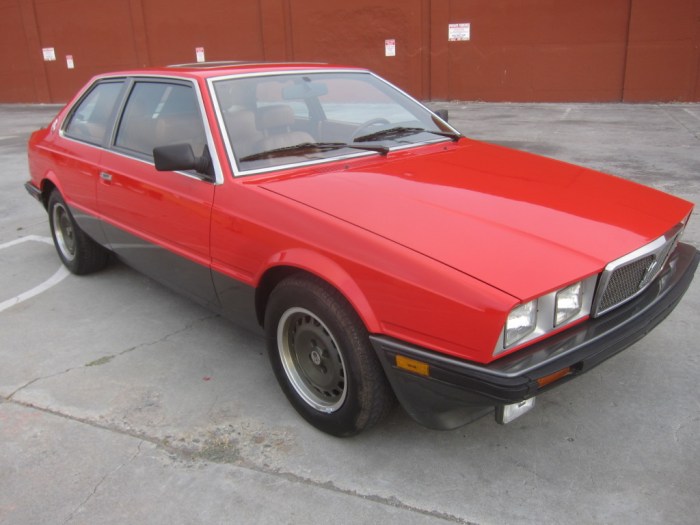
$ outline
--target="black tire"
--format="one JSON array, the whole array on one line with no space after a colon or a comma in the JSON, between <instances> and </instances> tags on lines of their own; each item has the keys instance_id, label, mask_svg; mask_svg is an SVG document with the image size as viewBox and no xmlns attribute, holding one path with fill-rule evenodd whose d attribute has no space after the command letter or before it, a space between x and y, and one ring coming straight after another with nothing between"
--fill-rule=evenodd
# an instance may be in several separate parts
<instances>
[{"instance_id":1,"label":"black tire","mask_svg":"<svg viewBox=\"0 0 700 525\"><path fill-rule=\"evenodd\" d=\"M286 279L277 285L270 296L265 315L265 327L271 364L281 388L298 413L319 430L338 437L352 436L375 425L388 414L394 403L394 397L377 357L369 342L368 334L358 315L339 292L321 280L305 275L298 275Z\"/></svg>"},{"instance_id":2,"label":"black tire","mask_svg":"<svg viewBox=\"0 0 700 525\"><path fill-rule=\"evenodd\" d=\"M51 232L58 255L65 266L74 274L83 275L97 271L105 267L109 258L109 252L84 233L77 224L59 191L55 190L50 194L47 207Z\"/></svg>"}]
</instances>

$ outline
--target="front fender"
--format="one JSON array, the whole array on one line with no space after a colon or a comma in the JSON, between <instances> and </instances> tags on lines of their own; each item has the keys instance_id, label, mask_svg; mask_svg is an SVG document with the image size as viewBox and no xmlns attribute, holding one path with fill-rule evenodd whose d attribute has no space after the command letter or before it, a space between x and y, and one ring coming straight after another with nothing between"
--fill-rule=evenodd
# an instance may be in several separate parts
<instances>
[{"instance_id":1,"label":"front fender","mask_svg":"<svg viewBox=\"0 0 700 525\"><path fill-rule=\"evenodd\" d=\"M380 331L380 323L367 298L351 275L339 264L327 256L305 248L294 248L275 253L267 262L265 270L256 277L256 286L260 286L265 280L265 276L282 268L290 268L300 270L315 276L325 281L338 290L351 305L362 320L368 331L376 333Z\"/></svg>"}]
</instances>

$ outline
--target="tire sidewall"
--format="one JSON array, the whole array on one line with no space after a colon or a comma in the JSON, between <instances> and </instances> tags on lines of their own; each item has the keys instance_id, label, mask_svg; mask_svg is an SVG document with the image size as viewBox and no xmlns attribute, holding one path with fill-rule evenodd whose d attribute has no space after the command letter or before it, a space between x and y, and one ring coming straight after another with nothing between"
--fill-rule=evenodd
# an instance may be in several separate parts
<instances>
[{"instance_id":1,"label":"tire sidewall","mask_svg":"<svg viewBox=\"0 0 700 525\"><path fill-rule=\"evenodd\" d=\"M92 273L100 270L107 265L109 258L109 252L86 234L80 227L73 216L71 211L60 193L54 189L49 196L47 206L50 228L54 244L59 257L68 270L74 274L81 275ZM60 225L55 224L55 210L59 205L65 212L65 216L70 223L73 235L74 251L72 258L66 257L58 238L57 231Z\"/></svg>"},{"instance_id":2,"label":"tire sidewall","mask_svg":"<svg viewBox=\"0 0 700 525\"><path fill-rule=\"evenodd\" d=\"M49 217L50 230L56 250L63 264L73 273L77 273L78 269L80 250L79 240L78 236L79 230L77 225L66 203L58 191L53 191L49 197L47 209ZM55 224L54 214L56 206L61 206L64 210L73 230L75 246L75 253L71 259L68 259L63 252L58 239L56 229L61 226Z\"/></svg>"},{"instance_id":3,"label":"tire sidewall","mask_svg":"<svg viewBox=\"0 0 700 525\"><path fill-rule=\"evenodd\" d=\"M361 362L353 349L367 337L358 319L352 319L351 312L343 305L326 289L311 282L304 285L299 281L286 282L272 292L266 313L265 321L268 355L275 375L286 396L300 415L315 427L327 433L338 436L349 436L358 433L364 426L362 421L364 380ZM337 344L344 363L347 394L342 406L330 413L321 412L308 404L297 392L291 383L283 366L277 339L278 328L280 320L286 311L294 307L304 308L318 317L331 333Z\"/></svg>"}]
</instances>

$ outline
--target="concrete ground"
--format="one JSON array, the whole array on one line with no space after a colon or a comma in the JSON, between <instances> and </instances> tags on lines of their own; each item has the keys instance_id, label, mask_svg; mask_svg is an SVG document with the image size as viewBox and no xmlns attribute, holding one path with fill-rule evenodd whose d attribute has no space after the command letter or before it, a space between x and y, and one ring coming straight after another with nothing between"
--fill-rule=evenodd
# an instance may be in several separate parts
<instances>
[{"instance_id":1,"label":"concrete ground","mask_svg":"<svg viewBox=\"0 0 700 525\"><path fill-rule=\"evenodd\" d=\"M21 187L28 177L25 150L29 131L48 123L58 108L50 106L0 106L0 505L0 523L152 523L286 523L290 524L355 523L591 524L696 523L700 512L700 351L700 276L675 312L646 338L585 376L539 398L535 409L510 425L498 426L490 417L450 432L429 431L413 422L398 408L383 425L356 438L341 440L317 432L298 417L280 391L269 368L260 336L240 330L118 263L95 275L80 278L63 273L50 243L46 212ZM669 105L523 104L438 103L434 108L448 107L453 125L469 136L604 170L700 203L700 104ZM687 227L686 240L700 247L700 216Z\"/></svg>"}]
</instances>

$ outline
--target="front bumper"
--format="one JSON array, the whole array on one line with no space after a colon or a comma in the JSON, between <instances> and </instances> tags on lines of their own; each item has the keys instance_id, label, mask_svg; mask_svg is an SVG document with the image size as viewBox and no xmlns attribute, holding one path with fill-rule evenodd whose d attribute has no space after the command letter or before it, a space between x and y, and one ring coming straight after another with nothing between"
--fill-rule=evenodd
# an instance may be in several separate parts
<instances>
[{"instance_id":1,"label":"front bumper","mask_svg":"<svg viewBox=\"0 0 700 525\"><path fill-rule=\"evenodd\" d=\"M692 246L680 243L665 268L647 290L633 300L598 318L589 320L519 351L486 365L458 359L411 345L383 336L369 337L401 405L416 421L430 428L443 429L456 428L477 418L497 407L520 402L557 386L589 370L628 347L646 335L673 310L689 287L700 259L700 253ZM412 373L396 366L397 355L427 364L428 374ZM542 387L538 381L568 368L566 375Z\"/></svg>"}]
</instances>

